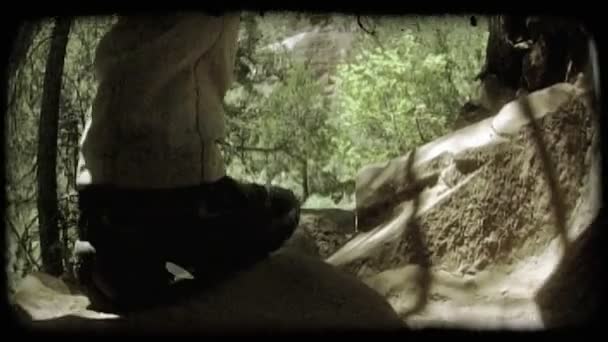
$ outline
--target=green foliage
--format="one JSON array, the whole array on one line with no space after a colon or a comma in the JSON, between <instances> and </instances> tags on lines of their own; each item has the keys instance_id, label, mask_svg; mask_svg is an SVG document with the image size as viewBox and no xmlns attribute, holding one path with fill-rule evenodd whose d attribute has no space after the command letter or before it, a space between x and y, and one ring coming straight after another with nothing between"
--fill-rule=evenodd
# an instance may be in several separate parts
<instances>
[{"instance_id":1,"label":"green foliage","mask_svg":"<svg viewBox=\"0 0 608 342\"><path fill-rule=\"evenodd\" d=\"M37 137L44 75L53 23L45 20L37 31L20 68L16 70L14 79L9 80L8 94L9 102L7 113L7 189L7 213L5 220L8 229L9 248L7 270L13 276L8 279L18 278L40 266L40 258L36 201L36 165ZM79 18L73 22L69 38L63 75L59 117L57 174L58 178L59 221L62 237L66 266L70 261L69 249L74 238L78 213L76 205L75 186L75 176L78 153L78 142L84 126L85 114L90 106L96 90L96 84L92 67L95 49L101 37L115 19L110 17L94 17L92 18Z\"/></svg>"},{"instance_id":2,"label":"green foliage","mask_svg":"<svg viewBox=\"0 0 608 342\"><path fill-rule=\"evenodd\" d=\"M475 90L474 75L481 69L488 32L482 28L472 28L465 17L427 17L369 18L361 20L375 36L359 31L349 60L338 66L332 78L336 84L335 98L328 97L316 80L311 65L293 65L292 54L270 51L264 47L287 38L290 28L302 27L302 19L289 21L283 16L275 14L263 18L253 15L245 16L246 31L241 34L240 59L248 62L247 72L239 74L237 84L227 98L229 130L228 142L233 147L225 152L231 175L252 181L281 184L303 195L303 187L308 184L309 194L316 193L331 197L335 201L346 197L354 191L353 178L364 164L383 161L405 153L413 147L447 133L461 105L471 97ZM346 27L348 17L341 17L342 26Z\"/></svg>"},{"instance_id":3,"label":"green foliage","mask_svg":"<svg viewBox=\"0 0 608 342\"><path fill-rule=\"evenodd\" d=\"M465 17L407 18L365 18L361 21L376 34L370 35L357 28L356 18L348 16L328 18L294 13L267 13L264 17L246 12L242 17L236 66L236 81L226 98L228 133L223 147L229 174L238 179L287 187L304 197L308 195L306 207L352 206L355 175L363 165L397 156L417 145L446 133L455 113L474 91L473 77L481 69L488 32L482 25L472 28ZM7 124L7 214L5 219L9 230L9 273L18 277L37 268L39 262L36 202L36 141L45 66L53 23L46 21L40 26L24 62L9 82ZM95 49L101 37L114 21L113 17L77 18L72 28L67 49L60 107L58 169L58 192L64 248L67 252L73 239L78 215L75 192L75 180L79 141L97 86L93 65ZM355 29L356 43L350 50L350 57L329 74L335 87L330 93L318 78L318 70L305 62L292 60L293 54L286 51L273 51L267 47L292 35L313 29L311 22L317 19L343 32ZM319 59L312 50L300 55ZM70 261L66 252L66 266Z\"/></svg>"},{"instance_id":4,"label":"green foliage","mask_svg":"<svg viewBox=\"0 0 608 342\"><path fill-rule=\"evenodd\" d=\"M358 51L350 64L339 65L336 77L338 91L332 123L341 135L334 137L337 146L336 159L347 162L343 171L351 174L367 163L378 162L404 154L409 149L447 133L461 105L473 95L474 87L473 77L481 68L487 33L481 30L475 31L468 27L464 20L456 18L409 18L401 22L390 21L384 30L377 29L375 37L365 36L359 43Z\"/></svg>"},{"instance_id":5,"label":"green foliage","mask_svg":"<svg viewBox=\"0 0 608 342\"><path fill-rule=\"evenodd\" d=\"M245 163L247 172L240 174L252 181L261 180L250 177L245 174L265 174L264 183L278 183L284 186L296 187L299 193L303 194L306 182L310 182L310 175L320 172L320 166L329 158L331 151L328 147L331 142L332 128L327 122L329 111L328 104L323 98L321 86L312 78L305 65L295 65L284 73L284 81L274 85L268 97L258 96L257 101L246 105L240 104L241 112L229 117L232 145L235 150L248 153L248 159L241 154L240 163L230 164L230 174L239 174ZM285 173L291 173L291 177L285 177ZM246 100L251 100L254 96L249 96Z\"/></svg>"}]
</instances>

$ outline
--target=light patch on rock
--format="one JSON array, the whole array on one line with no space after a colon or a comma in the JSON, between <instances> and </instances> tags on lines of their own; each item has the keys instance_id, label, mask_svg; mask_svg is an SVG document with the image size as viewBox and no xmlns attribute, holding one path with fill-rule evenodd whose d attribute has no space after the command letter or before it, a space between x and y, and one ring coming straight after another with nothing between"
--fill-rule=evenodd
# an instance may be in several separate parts
<instances>
[{"instance_id":1,"label":"light patch on rock","mask_svg":"<svg viewBox=\"0 0 608 342\"><path fill-rule=\"evenodd\" d=\"M560 83L550 87L530 93L506 104L498 113L492 121L492 126L499 134L506 135L512 135L520 131L522 127L530 123L530 119L538 120L548 114L554 113L561 107L578 95L577 87L567 83ZM529 113L526 113L524 105L526 101L529 107Z\"/></svg>"},{"instance_id":2,"label":"light patch on rock","mask_svg":"<svg viewBox=\"0 0 608 342\"><path fill-rule=\"evenodd\" d=\"M384 296L389 296L393 294L406 292L413 293L419 291L419 287L418 283L422 271L419 265L406 265L406 266L394 269L390 269L382 272L363 280L366 284Z\"/></svg>"},{"instance_id":3,"label":"light patch on rock","mask_svg":"<svg viewBox=\"0 0 608 342\"><path fill-rule=\"evenodd\" d=\"M79 294L71 294L66 284L59 279L40 272L35 272L24 277L17 286L15 294L12 298L12 302L27 313L34 320L46 320L72 315L97 319L117 318L119 316L90 311L86 308L91 304L89 300L86 296Z\"/></svg>"},{"instance_id":4,"label":"light patch on rock","mask_svg":"<svg viewBox=\"0 0 608 342\"><path fill-rule=\"evenodd\" d=\"M194 276L189 272L187 270L176 264L171 262L166 262L165 266L166 266L167 271L174 275L174 281L176 282L181 280L190 279L194 279Z\"/></svg>"}]
</instances>

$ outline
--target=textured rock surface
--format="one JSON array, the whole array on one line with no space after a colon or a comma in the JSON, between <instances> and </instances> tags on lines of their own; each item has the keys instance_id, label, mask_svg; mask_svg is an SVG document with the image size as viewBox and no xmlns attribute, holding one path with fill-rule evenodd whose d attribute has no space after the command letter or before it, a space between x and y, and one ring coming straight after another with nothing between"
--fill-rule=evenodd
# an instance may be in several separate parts
<instances>
[{"instance_id":1,"label":"textured rock surface","mask_svg":"<svg viewBox=\"0 0 608 342\"><path fill-rule=\"evenodd\" d=\"M362 170L357 181L357 220L359 232L327 260L358 276L385 297L410 327L440 326L444 327L537 329L579 322L602 310L594 301L602 296L591 293L600 289L590 280L600 265L594 258L598 238L584 237L594 234L585 230L598 213L601 197L596 194L601 183L594 163L598 163L597 143L599 131L589 111L588 101L579 87L568 84L559 84L522 97L504 106L498 114L420 147L415 152L383 164L370 165ZM528 99L535 125L521 111L526 105L523 99ZM546 160L558 189L550 188L545 165ZM576 316L577 300L586 313ZM556 211L555 202L562 204ZM581 291L576 288L579 280Z\"/></svg>"},{"instance_id":2,"label":"textured rock surface","mask_svg":"<svg viewBox=\"0 0 608 342\"><path fill-rule=\"evenodd\" d=\"M149 334L161 332L243 333L260 332L304 332L400 329L405 326L386 300L353 276L338 270L316 258L299 256L288 251L274 255L249 270L240 273L218 286L202 291L195 291L172 304L114 319L95 320L81 316L79 310L71 310L51 303L38 301L39 305L25 305L24 298L36 298L39 288L32 287L19 293L16 298L16 304L33 316L40 310L51 311L56 310L55 319L27 321L28 326L49 331L83 331L109 332L125 330ZM81 304L80 311L84 309Z\"/></svg>"},{"instance_id":3,"label":"textured rock surface","mask_svg":"<svg viewBox=\"0 0 608 342\"><path fill-rule=\"evenodd\" d=\"M387 220L386 214L400 203L411 200L426 188L431 188L437 184L442 171L453 165L463 174L470 173L481 166L484 157L471 157L467 155L481 149L487 150L486 155L491 155L496 148L503 149L503 147L493 147L509 141L508 145L517 150L519 138L512 142L506 137L518 134L529 121L528 117L522 113L522 104L524 100L528 101L532 116L538 119L557 112L572 103L574 97L580 95L580 90L572 85L563 83L530 94L509 103L500 110L497 115L452 133L420 147L415 152L410 162L410 154L391 160L386 163L369 165L361 170L356 181L356 201L357 229L364 231L372 229L378 224ZM581 118L569 117L571 124L578 125L574 121ZM560 134L559 127L554 127L553 134ZM528 149L534 150L533 144L528 144ZM580 97L577 103L583 103Z\"/></svg>"},{"instance_id":4,"label":"textured rock surface","mask_svg":"<svg viewBox=\"0 0 608 342\"><path fill-rule=\"evenodd\" d=\"M405 211L415 209L418 227L432 263L455 269L465 266L483 269L488 263L498 261L507 263L547 244L555 233L550 204L550 193L532 129L528 126L521 128L527 121L519 113L512 113L513 123L505 119L506 113L517 108L512 103L504 107L496 118L501 118L501 127L512 130L519 125L520 131L509 140L496 135L494 141L469 148L447 150L428 159L422 151L417 154L410 166L405 158L390 161L384 168L376 166L362 170L357 183L357 220L360 228L375 229L365 238L384 241L384 246L376 251L362 251L358 257L340 258L340 250L330 259L338 264L353 263L350 267L359 268L361 262L374 266L379 271L388 267L395 267L412 261L412 238L406 223L410 214ZM532 93L531 105L535 117L541 117L538 123L556 178L568 218L580 194L580 188L589 165L585 160L585 152L591 143L591 121L580 98L572 101L575 91L570 85L558 85L554 88ZM356 255L356 241L351 241L344 249L351 248L350 254ZM467 139L466 133L460 137L455 131L454 138ZM389 227L400 219L399 227ZM401 234L401 238L388 239L396 234ZM493 122L495 118L491 118L479 124Z\"/></svg>"}]
</instances>

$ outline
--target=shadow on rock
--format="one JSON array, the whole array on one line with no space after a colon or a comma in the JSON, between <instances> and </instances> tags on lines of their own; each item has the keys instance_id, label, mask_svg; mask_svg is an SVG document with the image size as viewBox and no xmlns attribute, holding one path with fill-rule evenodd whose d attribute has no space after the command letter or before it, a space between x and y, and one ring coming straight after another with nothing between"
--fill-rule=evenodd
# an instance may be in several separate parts
<instances>
[{"instance_id":1,"label":"shadow on rock","mask_svg":"<svg viewBox=\"0 0 608 342\"><path fill-rule=\"evenodd\" d=\"M568 328L593 325L598 326L603 323L606 316L606 283L607 268L602 257L603 251L606 247L607 239L606 225L607 221L606 215L601 213L593 222L575 241L571 243L564 256L554 272L537 293L535 298L545 327L550 329Z\"/></svg>"},{"instance_id":2,"label":"shadow on rock","mask_svg":"<svg viewBox=\"0 0 608 342\"><path fill-rule=\"evenodd\" d=\"M222 334L259 333L285 333L300 332L307 333L330 332L401 331L405 327L402 321L386 300L353 276L339 270L318 259L280 251L249 269L238 273L216 286L197 291L188 290L188 295L161 306L127 314L118 319L93 319L82 316L85 308L76 313L72 307L67 308L58 301L48 300L53 291L40 295L46 286L24 288L17 296L16 305L32 317L40 310L53 313L53 319L41 320L25 319L25 327L37 332L96 332L106 333L123 332L149 334L166 333L218 333Z\"/></svg>"},{"instance_id":3,"label":"shadow on rock","mask_svg":"<svg viewBox=\"0 0 608 342\"><path fill-rule=\"evenodd\" d=\"M417 216L420 205L420 199L417 195L413 200L412 212L409 218L406 222L406 228L403 232L411 242L413 257L413 263L420 266L421 273L417 279L420 291L413 307L405 313L401 313L402 317L406 318L414 314L421 312L426 306L429 300L431 280L430 268L431 264L428 250L424 242ZM406 177L409 182L413 182L415 177L413 169L413 163L415 159L416 149L414 149L409 156L407 164L407 172Z\"/></svg>"}]
</instances>

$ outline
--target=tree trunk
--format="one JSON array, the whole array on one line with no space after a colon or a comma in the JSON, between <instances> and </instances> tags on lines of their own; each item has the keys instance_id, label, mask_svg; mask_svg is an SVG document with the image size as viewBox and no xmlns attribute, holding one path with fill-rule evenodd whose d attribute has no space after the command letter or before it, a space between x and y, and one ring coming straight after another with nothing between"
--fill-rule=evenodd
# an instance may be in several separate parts
<instances>
[{"instance_id":1,"label":"tree trunk","mask_svg":"<svg viewBox=\"0 0 608 342\"><path fill-rule=\"evenodd\" d=\"M587 37L581 24L576 22L569 21L564 18L507 16L494 16L489 19L489 35L484 68L478 77L482 79L492 73L505 86L514 90L521 88L530 92L550 86L556 83L571 80L576 73L582 70L587 59L586 52Z\"/></svg>"},{"instance_id":2,"label":"tree trunk","mask_svg":"<svg viewBox=\"0 0 608 342\"><path fill-rule=\"evenodd\" d=\"M63 272L61 252L61 245L59 240L58 219L57 180L56 174L59 102L66 49L72 18L58 18L55 23L48 59L46 65L40 117L39 125L37 182L38 188L38 197L37 201L39 222L40 244L43 266L43 271L53 275L61 275Z\"/></svg>"}]
</instances>

